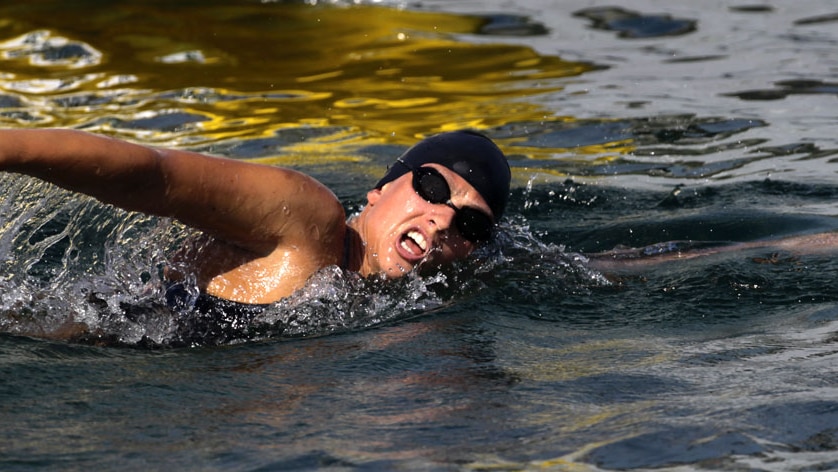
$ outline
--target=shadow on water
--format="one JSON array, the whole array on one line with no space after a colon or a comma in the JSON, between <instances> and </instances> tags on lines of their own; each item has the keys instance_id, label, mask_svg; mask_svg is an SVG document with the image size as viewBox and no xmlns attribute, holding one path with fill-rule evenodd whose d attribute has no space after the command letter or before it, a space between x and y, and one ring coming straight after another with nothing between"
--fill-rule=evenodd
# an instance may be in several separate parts
<instances>
[{"instance_id":1,"label":"shadow on water","mask_svg":"<svg viewBox=\"0 0 838 472\"><path fill-rule=\"evenodd\" d=\"M26 178L3 175L0 205L0 420L3 425L0 469L103 468L253 469L613 470L687 467L712 470L828 469L835 464L837 253L816 245L780 248L760 245L764 241L836 231L835 138L824 134L832 118L811 101L835 98L835 82L812 71L832 57L822 53L834 15L775 7L717 5L666 13L641 2L630 8L572 8L525 1L526 15L505 7L468 14L444 12L448 6L298 2L150 2L86 0L82 2L20 2L0 7L0 125L7 127L73 127L156 145L172 146L301 169L333 188L351 214L361 209L365 192L397 154L423 135L463 127L480 128L503 146L513 170L513 194L499 236L472 260L433 277L410 276L394 283L365 280L329 267L296 295L249 319L196 320L166 307L162 269L195 234L172 221L129 214ZM687 113L670 85L713 68L734 82L690 81ZM563 53L575 41L610 54ZM809 64L791 76L768 64ZM754 51L772 50L770 62ZM724 248L759 243L733 252Z\"/></svg>"}]
</instances>

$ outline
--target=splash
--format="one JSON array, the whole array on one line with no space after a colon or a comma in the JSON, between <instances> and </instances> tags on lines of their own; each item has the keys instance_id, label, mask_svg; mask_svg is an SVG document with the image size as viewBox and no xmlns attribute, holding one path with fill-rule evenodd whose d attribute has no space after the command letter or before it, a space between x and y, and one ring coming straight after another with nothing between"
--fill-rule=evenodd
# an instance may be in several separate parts
<instances>
[{"instance_id":1,"label":"splash","mask_svg":"<svg viewBox=\"0 0 838 472\"><path fill-rule=\"evenodd\" d=\"M194 305L200 293L193 277L180 285L192 301L183 306L174 306L167 298L172 286L163 278L163 268L176 263L168 257L184 244L200 240L194 232L171 220L122 211L27 177L5 175L0 184L10 190L0 205L0 254L5 263L0 285L0 332L105 345L168 347L229 344L270 339L312 337L370 328L434 312L471 297L498 283L514 294L517 286L524 297L554 297L563 290L575 290L586 285L607 283L595 272L585 268L585 258L564 252L562 247L540 242L523 218L506 222L494 241L476 252L475 257L442 272L423 276L413 272L395 281L378 278L364 278L331 266L316 273L302 289L284 300L249 311L220 308L207 313ZM515 284L519 278L527 283Z\"/></svg>"},{"instance_id":2,"label":"splash","mask_svg":"<svg viewBox=\"0 0 838 472\"><path fill-rule=\"evenodd\" d=\"M414 274L395 283L374 279L366 280L331 266L316 274L302 290L285 300L268 306L248 321L223 316L208 322L228 328L223 335L196 341L195 332L187 332L202 315L194 310L180 311L171 309L165 298L167 284L162 275L162 268L173 263L167 256L197 234L172 221L121 211L30 178L6 175L0 184L10 190L0 205L0 254L5 262L0 287L0 331L17 334L101 344L165 346L182 345L185 338L189 345L231 343L277 337L315 336L367 327L434 309L445 302L431 290L432 285L444 283L445 274L424 278ZM193 279L186 290L198 293ZM208 320L200 320L204 329L217 330L217 326L206 328Z\"/></svg>"},{"instance_id":3,"label":"splash","mask_svg":"<svg viewBox=\"0 0 838 472\"><path fill-rule=\"evenodd\" d=\"M138 214L128 213L105 206L92 199L76 197L53 186L29 178L5 175L0 183L9 192L0 205L0 254L5 262L0 288L0 330L11 333L58 338L71 337L79 332L88 330L112 332L124 331L137 328L122 326L125 320L115 315L118 307L153 297L159 284L166 251L179 239L178 228L167 221Z\"/></svg>"}]
</instances>

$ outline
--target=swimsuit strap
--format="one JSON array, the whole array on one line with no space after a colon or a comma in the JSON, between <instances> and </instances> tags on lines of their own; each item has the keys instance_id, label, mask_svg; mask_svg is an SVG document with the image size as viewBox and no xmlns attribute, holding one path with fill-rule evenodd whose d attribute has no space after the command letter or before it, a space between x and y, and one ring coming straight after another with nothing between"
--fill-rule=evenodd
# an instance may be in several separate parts
<instances>
[{"instance_id":1,"label":"swimsuit strap","mask_svg":"<svg viewBox=\"0 0 838 472\"><path fill-rule=\"evenodd\" d=\"M349 264L351 240L350 235L350 229L347 227L345 232L343 248L343 253L342 260L340 266L341 269L347 269Z\"/></svg>"}]
</instances>

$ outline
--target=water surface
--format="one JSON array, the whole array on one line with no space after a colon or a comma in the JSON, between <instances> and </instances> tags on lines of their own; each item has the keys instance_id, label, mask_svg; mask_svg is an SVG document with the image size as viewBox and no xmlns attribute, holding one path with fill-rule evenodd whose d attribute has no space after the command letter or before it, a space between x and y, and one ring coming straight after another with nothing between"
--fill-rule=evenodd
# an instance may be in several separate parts
<instances>
[{"instance_id":1,"label":"water surface","mask_svg":"<svg viewBox=\"0 0 838 472\"><path fill-rule=\"evenodd\" d=\"M672 469L741 470L826 470L838 462L836 250L753 248L599 273L582 254L641 247L647 261L691 247L697 250L836 230L838 189L836 9L827 2L768 3L631 1L616 8L601 2L428 1L420 3L41 1L0 6L0 125L7 127L73 127L149 144L189 149L305 170L332 187L351 213L362 207L364 193L398 153L424 135L465 127L480 128L504 147L513 169L513 194L500 237L473 260L438 276L385 284L324 270L301 295L270 310L260 326L192 348L173 344L171 314L160 308L160 269L189 232L174 222L126 213L19 176L2 176L0 300L0 469L91 469L273 470L278 469L579 470ZM93 344L48 339L76 328L80 322L99 333Z\"/></svg>"}]
</instances>

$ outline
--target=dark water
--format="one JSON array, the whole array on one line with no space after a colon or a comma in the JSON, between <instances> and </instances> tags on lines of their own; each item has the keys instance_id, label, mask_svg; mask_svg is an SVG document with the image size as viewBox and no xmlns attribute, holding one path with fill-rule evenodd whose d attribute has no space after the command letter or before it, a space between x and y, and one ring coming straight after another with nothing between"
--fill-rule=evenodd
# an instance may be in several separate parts
<instances>
[{"instance_id":1,"label":"dark water","mask_svg":"<svg viewBox=\"0 0 838 472\"><path fill-rule=\"evenodd\" d=\"M326 270L301 293L228 335L190 348L173 343L173 317L161 307L160 269L189 232L173 222L129 214L18 176L3 175L0 208L0 425L0 470L282 470L286 469L465 470L827 470L838 466L838 250L813 245L725 250L735 245L838 230L838 119L836 7L823 0L776 4L635 1L608 8L580 2L424 2L420 4L357 5L310 2L156 2L87 0L82 2L39 1L0 6L0 125L7 127L74 127L150 144L180 147L298 168L311 173L333 188L351 213L362 207L364 192L398 152L424 134L468 126L480 128L500 142L513 164L513 194L501 237L473 260L439 276L384 283ZM639 257L602 271L584 255L614 250ZM82 323L98 335L84 343L50 339L76 331ZM679 250L710 255L666 261Z\"/></svg>"}]
</instances>

